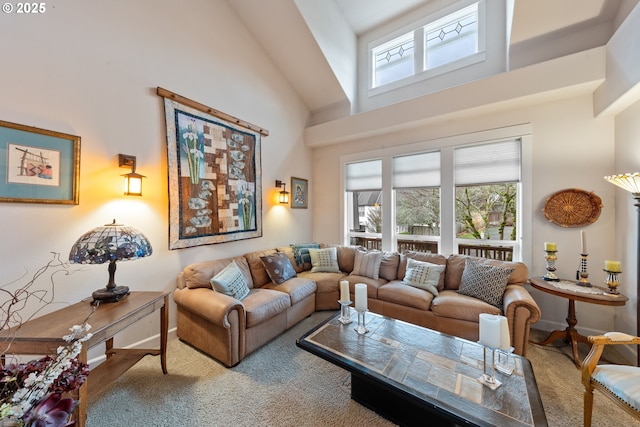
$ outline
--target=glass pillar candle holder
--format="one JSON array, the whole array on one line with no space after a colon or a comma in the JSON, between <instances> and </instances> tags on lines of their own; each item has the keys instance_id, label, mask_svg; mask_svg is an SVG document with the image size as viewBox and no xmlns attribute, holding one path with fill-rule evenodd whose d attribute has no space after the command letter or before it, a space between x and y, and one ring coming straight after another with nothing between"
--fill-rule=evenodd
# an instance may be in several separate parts
<instances>
[{"instance_id":1,"label":"glass pillar candle holder","mask_svg":"<svg viewBox=\"0 0 640 427\"><path fill-rule=\"evenodd\" d=\"M604 270L607 274L605 279L605 283L608 287L609 288L608 292L615 295L619 294L618 290L616 289L619 287L620 283L618 277L618 275L622 273L618 271L614 271Z\"/></svg>"},{"instance_id":2,"label":"glass pillar candle holder","mask_svg":"<svg viewBox=\"0 0 640 427\"><path fill-rule=\"evenodd\" d=\"M557 256L556 255L557 251L553 250L545 250L545 258L547 265L546 269L547 273L543 277L544 280L551 281L559 281L559 279L555 273L556 269L555 264L557 260Z\"/></svg>"},{"instance_id":3,"label":"glass pillar candle holder","mask_svg":"<svg viewBox=\"0 0 640 427\"><path fill-rule=\"evenodd\" d=\"M365 334L370 331L366 328L365 323L365 316L366 310L359 310L357 311L358 317L357 325L354 329L357 333L361 335Z\"/></svg>"},{"instance_id":4,"label":"glass pillar candle holder","mask_svg":"<svg viewBox=\"0 0 640 427\"><path fill-rule=\"evenodd\" d=\"M478 381L493 390L494 390L501 386L502 383L496 378L495 373L496 366L495 361L495 350L496 349L484 346L483 351L483 371L482 375L478 379ZM490 373L487 373L487 350L491 351L491 360Z\"/></svg>"},{"instance_id":5,"label":"glass pillar candle holder","mask_svg":"<svg viewBox=\"0 0 640 427\"><path fill-rule=\"evenodd\" d=\"M352 323L350 308L351 301L345 301L339 300L339 302L341 306L341 312L340 316L338 320L343 324L347 324Z\"/></svg>"}]
</instances>

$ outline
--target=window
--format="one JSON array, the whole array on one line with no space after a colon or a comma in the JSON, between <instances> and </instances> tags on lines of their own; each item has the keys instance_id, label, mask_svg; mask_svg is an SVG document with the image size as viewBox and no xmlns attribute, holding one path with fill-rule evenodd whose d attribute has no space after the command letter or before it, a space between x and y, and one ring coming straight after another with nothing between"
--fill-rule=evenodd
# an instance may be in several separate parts
<instances>
[{"instance_id":1,"label":"window","mask_svg":"<svg viewBox=\"0 0 640 427\"><path fill-rule=\"evenodd\" d=\"M438 246L437 242L440 235L440 151L393 157L393 186L395 198L395 230L396 248L400 251L405 249L438 252Z\"/></svg>"},{"instance_id":2,"label":"window","mask_svg":"<svg viewBox=\"0 0 640 427\"><path fill-rule=\"evenodd\" d=\"M345 198L349 243L362 245L371 249L428 251L445 254L458 253L507 260L523 260L521 240L523 233L522 161L523 137L504 136L489 143L473 143L474 138L486 141L482 136L465 135L446 139L434 152L434 142L416 143L411 154L403 154L398 147L384 149L371 154L379 156L376 160L355 161L345 162ZM415 147L430 146L431 151L419 152ZM501 131L488 131L486 135L507 134ZM529 171L528 163L524 170Z\"/></svg>"},{"instance_id":3,"label":"window","mask_svg":"<svg viewBox=\"0 0 640 427\"><path fill-rule=\"evenodd\" d=\"M362 162L350 163L346 165L345 176L345 186L347 197L346 210L348 214L347 221L350 239L350 244L357 244L368 248L379 249L381 240L382 226L382 160L371 160Z\"/></svg>"},{"instance_id":4,"label":"window","mask_svg":"<svg viewBox=\"0 0 640 427\"><path fill-rule=\"evenodd\" d=\"M504 248L503 254L499 255L502 259L511 260L512 244L517 238L516 224L518 200L518 188L520 180L520 164L521 152L519 139L459 148L455 149L456 221L458 229L457 236L460 252L472 255L482 255L487 246L500 246Z\"/></svg>"},{"instance_id":5,"label":"window","mask_svg":"<svg viewBox=\"0 0 640 427\"><path fill-rule=\"evenodd\" d=\"M438 19L428 18L416 24L405 33L388 41L373 42L370 48L371 65L372 75L370 89L382 86L414 76L420 75L444 65L478 54L480 45L479 16L479 3L474 3Z\"/></svg>"}]
</instances>

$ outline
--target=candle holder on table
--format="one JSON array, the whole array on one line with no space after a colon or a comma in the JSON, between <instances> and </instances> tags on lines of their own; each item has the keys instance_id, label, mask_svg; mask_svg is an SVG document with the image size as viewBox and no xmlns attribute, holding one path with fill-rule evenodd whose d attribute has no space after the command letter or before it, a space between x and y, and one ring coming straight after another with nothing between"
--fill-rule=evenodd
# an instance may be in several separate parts
<instances>
[{"instance_id":1,"label":"candle holder on table","mask_svg":"<svg viewBox=\"0 0 640 427\"><path fill-rule=\"evenodd\" d=\"M607 274L605 280L605 284L609 287L608 293L618 295L619 293L617 289L620 284L618 277L618 275L622 273L619 271L612 271L604 269Z\"/></svg>"},{"instance_id":2,"label":"candle holder on table","mask_svg":"<svg viewBox=\"0 0 640 427\"><path fill-rule=\"evenodd\" d=\"M340 303L341 307L341 312L340 316L338 320L343 324L347 324L352 323L352 321L350 311L350 307L351 302L350 300L346 301L339 300L338 302Z\"/></svg>"},{"instance_id":3,"label":"candle holder on table","mask_svg":"<svg viewBox=\"0 0 640 427\"><path fill-rule=\"evenodd\" d=\"M357 324L355 328L354 329L357 333L361 335L365 334L370 331L366 328L365 323L365 314L367 310L357 310Z\"/></svg>"},{"instance_id":4,"label":"candle holder on table","mask_svg":"<svg viewBox=\"0 0 640 427\"><path fill-rule=\"evenodd\" d=\"M549 281L559 281L559 279L555 273L556 269L555 265L557 258L556 253L558 252L555 250L545 250L545 259L547 264L546 268L547 272L543 277L544 280Z\"/></svg>"},{"instance_id":5,"label":"candle holder on table","mask_svg":"<svg viewBox=\"0 0 640 427\"><path fill-rule=\"evenodd\" d=\"M483 346L483 371L482 375L477 380L494 391L503 384L495 377L496 364L495 361L495 348L491 347ZM487 374L487 364L486 360L487 356L487 350L491 350L491 367L490 374Z\"/></svg>"},{"instance_id":6,"label":"candle holder on table","mask_svg":"<svg viewBox=\"0 0 640 427\"><path fill-rule=\"evenodd\" d=\"M587 264L588 254L581 254L580 268L577 275L578 280L577 285L585 287L592 287L588 279Z\"/></svg>"},{"instance_id":7,"label":"candle holder on table","mask_svg":"<svg viewBox=\"0 0 640 427\"><path fill-rule=\"evenodd\" d=\"M498 359L495 365L495 369L500 372L508 376L512 375L514 368L509 361L509 355L514 352L514 347L511 347L507 349L498 349ZM502 360L504 355L504 361Z\"/></svg>"}]
</instances>

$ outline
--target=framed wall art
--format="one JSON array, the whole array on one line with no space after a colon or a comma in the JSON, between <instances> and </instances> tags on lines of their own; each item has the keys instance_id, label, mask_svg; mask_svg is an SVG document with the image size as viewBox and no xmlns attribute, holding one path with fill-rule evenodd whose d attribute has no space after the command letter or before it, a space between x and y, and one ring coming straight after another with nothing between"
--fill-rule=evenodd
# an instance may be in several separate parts
<instances>
[{"instance_id":1,"label":"framed wall art","mask_svg":"<svg viewBox=\"0 0 640 427\"><path fill-rule=\"evenodd\" d=\"M291 198L291 208L308 208L308 180L303 178L291 177L291 189L292 193Z\"/></svg>"},{"instance_id":2,"label":"framed wall art","mask_svg":"<svg viewBox=\"0 0 640 427\"><path fill-rule=\"evenodd\" d=\"M38 203L53 204L79 204L80 137L67 134L4 121L0 121L0 202Z\"/></svg>"},{"instance_id":3,"label":"framed wall art","mask_svg":"<svg viewBox=\"0 0 640 427\"><path fill-rule=\"evenodd\" d=\"M158 87L158 94L164 97L166 119L169 186L169 249L176 249L262 237L261 137L266 131Z\"/></svg>"}]
</instances>

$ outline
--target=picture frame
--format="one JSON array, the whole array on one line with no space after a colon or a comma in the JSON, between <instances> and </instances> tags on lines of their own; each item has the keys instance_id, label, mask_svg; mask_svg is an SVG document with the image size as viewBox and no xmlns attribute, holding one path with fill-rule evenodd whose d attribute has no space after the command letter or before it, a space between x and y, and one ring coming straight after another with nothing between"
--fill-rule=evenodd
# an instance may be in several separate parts
<instances>
[{"instance_id":1,"label":"picture frame","mask_svg":"<svg viewBox=\"0 0 640 427\"><path fill-rule=\"evenodd\" d=\"M172 97L164 99L167 134L168 171L169 179L169 250L262 237L261 133L240 124L205 112L200 108L193 108L190 100L179 102Z\"/></svg>"},{"instance_id":2,"label":"picture frame","mask_svg":"<svg viewBox=\"0 0 640 427\"><path fill-rule=\"evenodd\" d=\"M0 202L58 204L79 205L80 148L81 137L73 135L0 120Z\"/></svg>"},{"instance_id":3,"label":"picture frame","mask_svg":"<svg viewBox=\"0 0 640 427\"><path fill-rule=\"evenodd\" d=\"M291 177L291 208L301 208L306 209L308 206L308 180L306 179L295 177Z\"/></svg>"}]
</instances>

